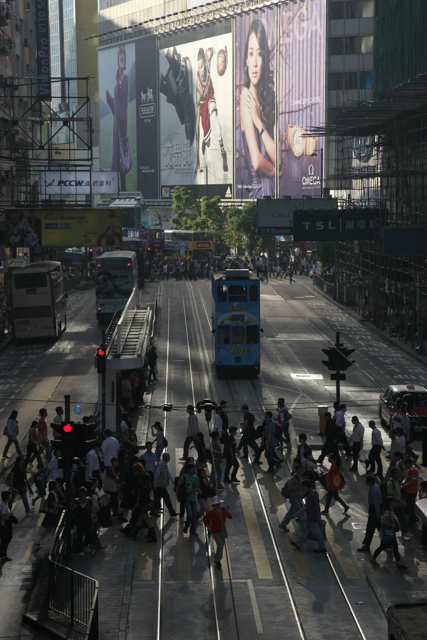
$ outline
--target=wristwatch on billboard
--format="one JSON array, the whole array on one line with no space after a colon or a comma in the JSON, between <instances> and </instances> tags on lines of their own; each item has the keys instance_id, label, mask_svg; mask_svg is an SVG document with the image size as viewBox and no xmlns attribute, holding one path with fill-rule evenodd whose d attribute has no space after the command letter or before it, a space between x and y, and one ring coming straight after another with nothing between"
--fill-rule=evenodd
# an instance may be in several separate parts
<instances>
[{"instance_id":1,"label":"wristwatch on billboard","mask_svg":"<svg viewBox=\"0 0 427 640\"><path fill-rule=\"evenodd\" d=\"M296 157L299 157L303 155L311 155L316 150L317 142L317 137L309 134L309 132L305 130L299 125L295 126L289 124L287 136L288 143Z\"/></svg>"}]
</instances>

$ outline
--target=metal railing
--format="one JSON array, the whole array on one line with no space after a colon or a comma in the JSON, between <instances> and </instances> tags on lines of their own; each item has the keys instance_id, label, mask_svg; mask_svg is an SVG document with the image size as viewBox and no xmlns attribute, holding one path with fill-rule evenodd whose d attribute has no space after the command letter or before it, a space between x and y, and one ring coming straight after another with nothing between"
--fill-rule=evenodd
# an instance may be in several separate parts
<instances>
[{"instance_id":1,"label":"metal railing","mask_svg":"<svg viewBox=\"0 0 427 640\"><path fill-rule=\"evenodd\" d=\"M68 618L72 627L76 622L87 627L86 638L90 640L98 640L98 595L99 587L97 581L61 564L65 547L64 539L65 525L65 513L63 513L56 529L53 543L49 557L49 609L50 609Z\"/></svg>"},{"instance_id":2,"label":"metal railing","mask_svg":"<svg viewBox=\"0 0 427 640\"><path fill-rule=\"evenodd\" d=\"M319 276L316 273L315 280L315 286L319 288L325 292L325 293L333 298L335 298L335 286L334 284L323 279Z\"/></svg>"},{"instance_id":3,"label":"metal railing","mask_svg":"<svg viewBox=\"0 0 427 640\"><path fill-rule=\"evenodd\" d=\"M129 298L124 310L119 321L117 325L117 355L120 355L132 322L134 316L134 312L137 308L138 296L138 289L134 287L132 293Z\"/></svg>"}]
</instances>

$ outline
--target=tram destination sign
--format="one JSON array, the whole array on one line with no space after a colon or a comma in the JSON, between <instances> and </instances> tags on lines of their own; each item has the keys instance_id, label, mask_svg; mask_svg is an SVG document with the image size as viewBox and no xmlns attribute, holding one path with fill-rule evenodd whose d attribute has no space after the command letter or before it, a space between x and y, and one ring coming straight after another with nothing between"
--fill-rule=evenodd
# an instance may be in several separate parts
<instances>
[{"instance_id":1,"label":"tram destination sign","mask_svg":"<svg viewBox=\"0 0 427 640\"><path fill-rule=\"evenodd\" d=\"M371 240L375 239L375 235L378 225L380 214L378 209L365 209L361 210L349 209L341 209L341 210L294 212L293 217L293 231L294 241L338 241Z\"/></svg>"},{"instance_id":2,"label":"tram destination sign","mask_svg":"<svg viewBox=\"0 0 427 640\"><path fill-rule=\"evenodd\" d=\"M338 208L337 199L328 197L326 198L290 198L267 198L257 200L258 226L258 232L262 235L270 234L277 235L293 235L293 215L295 211L303 211L312 210L316 211L327 210L333 210Z\"/></svg>"}]
</instances>

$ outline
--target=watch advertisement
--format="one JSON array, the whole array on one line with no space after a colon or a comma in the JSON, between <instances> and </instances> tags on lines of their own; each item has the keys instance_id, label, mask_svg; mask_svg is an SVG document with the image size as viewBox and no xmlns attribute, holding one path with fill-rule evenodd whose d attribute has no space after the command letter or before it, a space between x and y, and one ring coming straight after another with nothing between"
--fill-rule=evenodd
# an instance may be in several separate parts
<instances>
[{"instance_id":1,"label":"watch advertisement","mask_svg":"<svg viewBox=\"0 0 427 640\"><path fill-rule=\"evenodd\" d=\"M279 66L280 82L279 107L280 142L283 168L279 183L280 196L320 195L321 185L321 151L323 144L323 138L318 137L311 132L324 123L325 7L325 0L311 2L282 5L279 10L280 62Z\"/></svg>"}]
</instances>

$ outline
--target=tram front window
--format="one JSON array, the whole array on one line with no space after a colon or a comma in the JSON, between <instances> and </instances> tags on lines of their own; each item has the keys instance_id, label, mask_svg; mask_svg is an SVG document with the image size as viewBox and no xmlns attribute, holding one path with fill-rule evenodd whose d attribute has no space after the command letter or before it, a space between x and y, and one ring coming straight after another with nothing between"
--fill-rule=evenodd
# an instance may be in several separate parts
<instances>
[{"instance_id":1,"label":"tram front window","mask_svg":"<svg viewBox=\"0 0 427 640\"><path fill-rule=\"evenodd\" d=\"M249 344L258 344L259 340L258 335L259 337L259 332L258 325L250 325L252 326L247 326L246 331L246 343Z\"/></svg>"},{"instance_id":2,"label":"tram front window","mask_svg":"<svg viewBox=\"0 0 427 640\"><path fill-rule=\"evenodd\" d=\"M232 344L244 344L245 342L245 327L238 326L236 327L232 327Z\"/></svg>"},{"instance_id":3,"label":"tram front window","mask_svg":"<svg viewBox=\"0 0 427 640\"><path fill-rule=\"evenodd\" d=\"M258 300L259 295L258 292L258 286L256 285L251 285L249 288L249 300L252 302L257 302Z\"/></svg>"},{"instance_id":4,"label":"tram front window","mask_svg":"<svg viewBox=\"0 0 427 640\"><path fill-rule=\"evenodd\" d=\"M221 326L217 328L218 338L218 344L230 344L230 327L228 326Z\"/></svg>"},{"instance_id":5,"label":"tram front window","mask_svg":"<svg viewBox=\"0 0 427 640\"><path fill-rule=\"evenodd\" d=\"M229 285L229 302L247 302L247 297L248 289L247 285Z\"/></svg>"}]
</instances>

